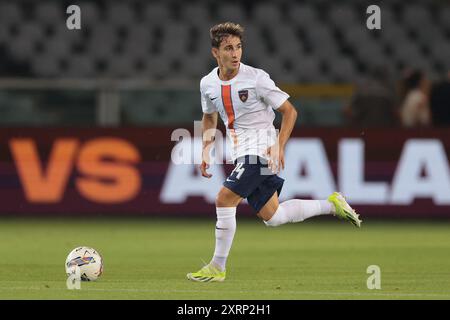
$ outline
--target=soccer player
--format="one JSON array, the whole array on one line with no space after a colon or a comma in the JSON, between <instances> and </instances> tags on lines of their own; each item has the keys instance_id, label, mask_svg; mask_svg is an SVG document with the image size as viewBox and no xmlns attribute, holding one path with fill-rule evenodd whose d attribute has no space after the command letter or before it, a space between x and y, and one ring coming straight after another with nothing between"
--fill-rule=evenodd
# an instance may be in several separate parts
<instances>
[{"instance_id":1,"label":"soccer player","mask_svg":"<svg viewBox=\"0 0 450 320\"><path fill-rule=\"evenodd\" d=\"M225 124L228 136L232 144L232 157L236 166L224 183L216 198L216 208L217 220L215 234L216 239L214 255L210 263L197 272L186 274L189 280L204 282L224 281L226 276L226 261L231 248L236 228L236 208L243 198L247 199L248 203L267 226L274 227L287 223L295 223L319 215L332 214L349 221L355 226L360 227L361 221L356 213L349 205L341 194L334 192L325 200L304 200L294 199L279 203L278 197L281 191L284 180L277 175L284 166L284 149L296 121L297 112L293 105L288 101L289 95L278 88L265 71L241 63L243 29L240 25L228 22L213 26L210 30L212 45L212 54L219 65L201 80L200 85L202 111L203 153L200 168L202 175L208 179L212 176L206 171L209 167L209 148L213 141L205 138L205 133L216 129L218 113ZM273 109L282 114L281 129L277 140L273 123L275 116Z\"/></svg>"}]
</instances>

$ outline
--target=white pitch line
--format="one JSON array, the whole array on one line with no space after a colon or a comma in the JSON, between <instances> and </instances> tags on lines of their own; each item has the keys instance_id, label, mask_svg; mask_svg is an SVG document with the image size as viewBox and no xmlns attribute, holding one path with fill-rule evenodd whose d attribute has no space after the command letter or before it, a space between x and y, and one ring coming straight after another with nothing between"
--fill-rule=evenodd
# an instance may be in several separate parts
<instances>
[{"instance_id":1,"label":"white pitch line","mask_svg":"<svg viewBox=\"0 0 450 320\"><path fill-rule=\"evenodd\" d=\"M83 289L77 290L70 290L77 292L123 292L146 293L158 293L162 294L179 293L215 293L228 294L232 293L251 294L271 294L275 296L279 294L306 295L321 295L344 296L360 296L358 297L367 296L382 296L391 297L395 296L402 297L446 297L450 298L450 292L446 293L388 293L370 292L366 293L358 292L336 292L304 291L295 291L291 290L283 291L284 290L276 291L261 290L256 291L242 290L224 290L226 291L218 290L162 290L140 289L107 289L95 288ZM18 287L0 287L0 291L17 291L21 290L28 291L60 291L69 290L64 288Z\"/></svg>"}]
</instances>

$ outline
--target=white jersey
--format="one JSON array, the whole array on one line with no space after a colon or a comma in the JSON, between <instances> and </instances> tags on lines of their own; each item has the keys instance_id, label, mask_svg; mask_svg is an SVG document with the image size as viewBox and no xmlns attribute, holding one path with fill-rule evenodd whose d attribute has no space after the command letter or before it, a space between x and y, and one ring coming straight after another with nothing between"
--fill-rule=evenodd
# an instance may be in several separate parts
<instances>
[{"instance_id":1,"label":"white jersey","mask_svg":"<svg viewBox=\"0 0 450 320\"><path fill-rule=\"evenodd\" d=\"M278 88L268 74L264 71L241 63L238 73L235 77L227 81L222 81L218 75L218 67L214 68L210 73L201 79L200 86L202 110L207 114L218 112L226 127L228 136L232 146L231 155L233 160L246 155L257 155L267 159L266 151L271 145L275 144L277 136L273 121L275 117L273 109L278 109L290 96Z\"/></svg>"}]
</instances>

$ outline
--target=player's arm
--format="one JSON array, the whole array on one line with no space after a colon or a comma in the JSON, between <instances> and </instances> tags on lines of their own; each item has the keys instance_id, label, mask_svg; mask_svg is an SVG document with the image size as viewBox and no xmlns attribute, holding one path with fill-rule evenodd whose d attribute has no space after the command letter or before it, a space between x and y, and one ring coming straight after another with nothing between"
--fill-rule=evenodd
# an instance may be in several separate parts
<instances>
[{"instance_id":1,"label":"player's arm","mask_svg":"<svg viewBox=\"0 0 450 320\"><path fill-rule=\"evenodd\" d=\"M289 95L278 88L268 74L261 70L256 77L256 89L258 97L260 97L269 105L274 109L278 111L282 114L282 119L281 128L277 143L269 148L267 151L269 166L273 172L277 173L280 171L280 167L284 170L284 149L297 119L297 112L292 104L288 101Z\"/></svg>"},{"instance_id":2,"label":"player's arm","mask_svg":"<svg viewBox=\"0 0 450 320\"><path fill-rule=\"evenodd\" d=\"M279 107L275 110L279 111L282 115L282 119L280 133L278 139L278 144L277 149L278 155L276 155L278 162L276 166L276 172L279 172L281 166L281 169L284 169L284 152L285 146L291 134L296 122L297 116L297 112L294 106L287 100Z\"/></svg>"},{"instance_id":3,"label":"player's arm","mask_svg":"<svg viewBox=\"0 0 450 320\"><path fill-rule=\"evenodd\" d=\"M202 162L200 166L200 169L203 177L209 178L213 176L206 171L209 167L209 155L210 149L214 142L215 131L217 126L217 121L218 115L217 111L212 113L203 113L202 122Z\"/></svg>"},{"instance_id":4,"label":"player's arm","mask_svg":"<svg viewBox=\"0 0 450 320\"><path fill-rule=\"evenodd\" d=\"M297 116L297 112L294 106L287 100L277 109L282 115L282 119L280 132L279 137L279 141L280 149L284 150L284 148L291 134L296 122Z\"/></svg>"}]
</instances>

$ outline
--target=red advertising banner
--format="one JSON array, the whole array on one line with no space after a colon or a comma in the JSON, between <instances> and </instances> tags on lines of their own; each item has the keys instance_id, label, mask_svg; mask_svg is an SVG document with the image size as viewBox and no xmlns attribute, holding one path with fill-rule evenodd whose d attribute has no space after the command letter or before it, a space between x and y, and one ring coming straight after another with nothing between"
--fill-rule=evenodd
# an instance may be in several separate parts
<instances>
[{"instance_id":1,"label":"red advertising banner","mask_svg":"<svg viewBox=\"0 0 450 320\"><path fill-rule=\"evenodd\" d=\"M193 136L177 144L176 128L124 128L110 129L88 128L0 128L0 215L30 216L41 215L156 215L160 216L215 215L214 199L224 180L233 167L228 164L211 166L210 171L214 176L210 179L202 178L196 165L191 162L176 161L179 150L192 161L200 157L201 141ZM293 198L322 199L335 190L343 191L351 204L365 217L450 217L450 129L423 129L413 130L391 129L350 129L328 128L306 129L299 128L295 130L285 150L286 169L280 174L285 180L281 200ZM245 201L238 209L239 215L254 215ZM195 130L188 128L184 132L191 135Z\"/></svg>"}]
</instances>

